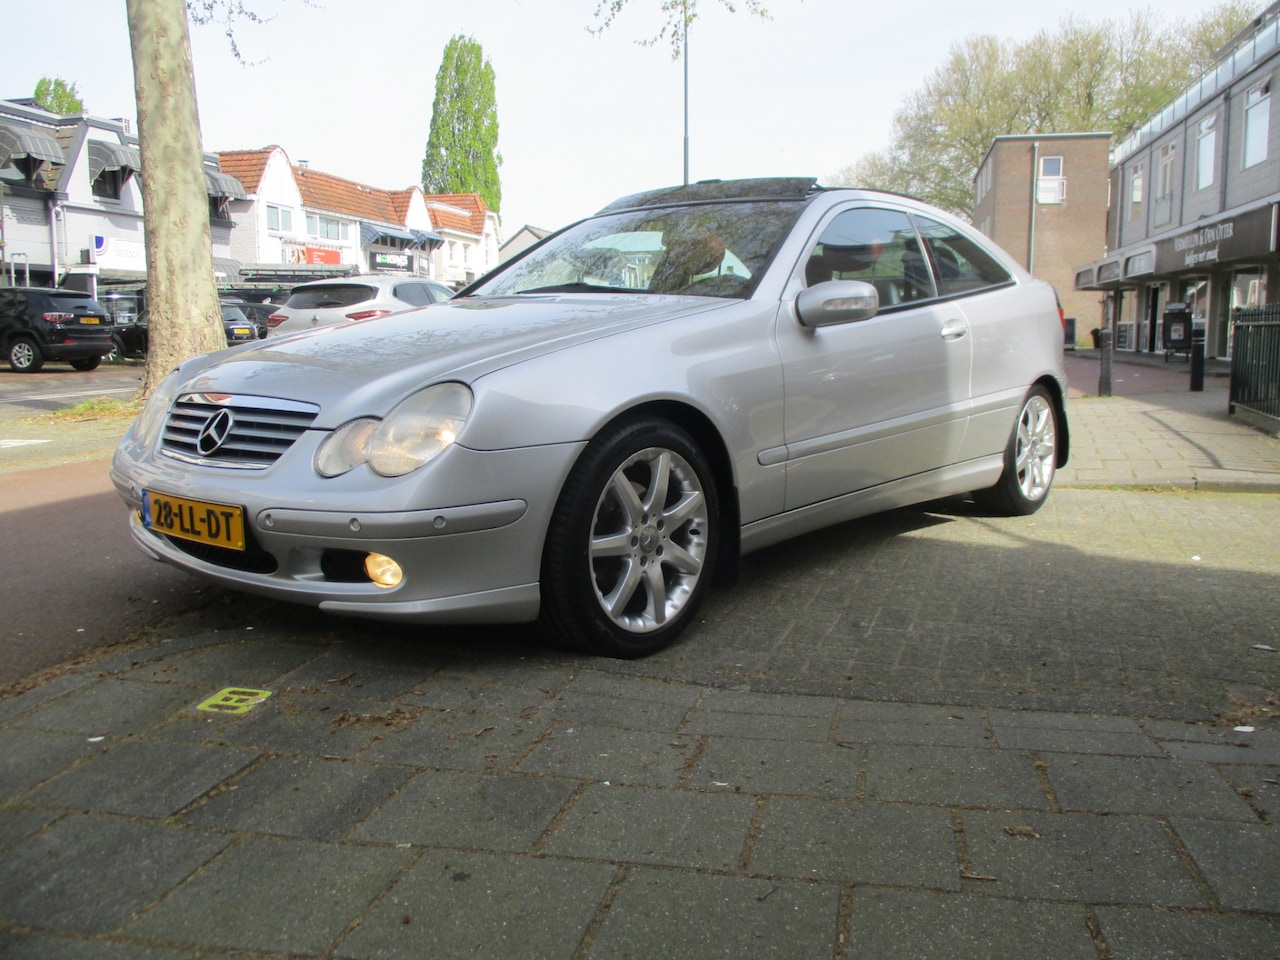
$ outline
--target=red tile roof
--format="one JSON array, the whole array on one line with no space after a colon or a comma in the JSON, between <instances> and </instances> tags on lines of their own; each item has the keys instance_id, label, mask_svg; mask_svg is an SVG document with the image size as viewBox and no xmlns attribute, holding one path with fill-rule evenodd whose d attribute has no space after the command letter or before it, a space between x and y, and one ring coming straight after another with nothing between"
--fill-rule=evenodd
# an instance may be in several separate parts
<instances>
[{"instance_id":1,"label":"red tile roof","mask_svg":"<svg viewBox=\"0 0 1280 960\"><path fill-rule=\"evenodd\" d=\"M255 150L227 151L218 153L220 170L234 177L240 181L247 193L257 194L264 171L270 155L278 147L271 146Z\"/></svg>"},{"instance_id":2,"label":"red tile roof","mask_svg":"<svg viewBox=\"0 0 1280 960\"><path fill-rule=\"evenodd\" d=\"M483 235L488 208L479 194L469 194L453 194L427 195L425 199L431 211L433 222L439 227L449 227L453 229L461 229L477 235ZM437 219L438 214L447 216L455 223L457 215L447 211L442 211L430 207L433 201L460 208L466 212L469 226L464 227L454 226L453 222L446 225Z\"/></svg>"}]
</instances>

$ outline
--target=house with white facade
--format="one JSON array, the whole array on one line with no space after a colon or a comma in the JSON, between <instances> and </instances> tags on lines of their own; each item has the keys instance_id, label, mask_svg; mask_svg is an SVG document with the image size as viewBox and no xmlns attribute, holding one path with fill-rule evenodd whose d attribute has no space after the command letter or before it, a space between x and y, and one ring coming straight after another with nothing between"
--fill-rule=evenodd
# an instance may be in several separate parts
<instances>
[{"instance_id":1,"label":"house with white facade","mask_svg":"<svg viewBox=\"0 0 1280 960\"><path fill-rule=\"evenodd\" d=\"M142 196L138 175L142 163L138 142L127 122L84 115L57 115L24 100L0 102L0 284L67 286L85 290L112 306L104 292L109 288L137 287L146 282L146 262ZM205 155L205 173L215 271L234 272L231 256L232 223L228 205L244 195L239 182L220 173L215 156Z\"/></svg>"},{"instance_id":2,"label":"house with white facade","mask_svg":"<svg viewBox=\"0 0 1280 960\"><path fill-rule=\"evenodd\" d=\"M232 250L240 261L240 279L247 283L296 281L325 275L387 273L425 277L460 286L497 264L500 222L477 195L424 196L419 187L388 191L316 170L304 162L291 162L283 147L272 146L256 150L220 152L221 167L240 181L247 197L229 207L238 227Z\"/></svg>"}]
</instances>

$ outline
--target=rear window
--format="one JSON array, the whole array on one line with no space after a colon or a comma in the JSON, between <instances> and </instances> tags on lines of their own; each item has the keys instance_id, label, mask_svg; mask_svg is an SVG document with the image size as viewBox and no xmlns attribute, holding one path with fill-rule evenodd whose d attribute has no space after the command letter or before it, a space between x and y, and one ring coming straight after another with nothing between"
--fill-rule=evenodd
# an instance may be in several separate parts
<instances>
[{"instance_id":1,"label":"rear window","mask_svg":"<svg viewBox=\"0 0 1280 960\"><path fill-rule=\"evenodd\" d=\"M107 310L84 292L70 291L58 291L45 294L50 302L52 309L64 312L71 312L77 310L82 312L87 311L105 315Z\"/></svg>"},{"instance_id":2,"label":"rear window","mask_svg":"<svg viewBox=\"0 0 1280 960\"><path fill-rule=\"evenodd\" d=\"M326 284L326 285L294 289L285 305L290 308L297 309L340 308L355 305L375 297L377 292L375 287L360 284Z\"/></svg>"}]
</instances>

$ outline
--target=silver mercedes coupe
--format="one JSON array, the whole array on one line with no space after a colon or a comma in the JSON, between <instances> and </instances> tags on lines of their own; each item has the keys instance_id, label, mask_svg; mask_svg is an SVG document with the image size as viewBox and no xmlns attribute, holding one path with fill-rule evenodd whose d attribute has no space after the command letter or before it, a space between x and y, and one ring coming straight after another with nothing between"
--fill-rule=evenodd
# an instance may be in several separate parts
<instances>
[{"instance_id":1,"label":"silver mercedes coupe","mask_svg":"<svg viewBox=\"0 0 1280 960\"><path fill-rule=\"evenodd\" d=\"M916 200L867 190L821 187L807 177L697 183L631 195L545 239L440 305L266 340L190 360L170 374L121 441L112 464L113 482L129 508L133 538L147 554L230 587L342 614L424 623L541 621L557 636L586 652L634 658L666 647L688 625L713 582L731 581L742 555L783 539L885 509L970 492L983 508L1012 516L1038 510L1068 453L1062 319L1055 292L969 226Z\"/></svg>"}]
</instances>

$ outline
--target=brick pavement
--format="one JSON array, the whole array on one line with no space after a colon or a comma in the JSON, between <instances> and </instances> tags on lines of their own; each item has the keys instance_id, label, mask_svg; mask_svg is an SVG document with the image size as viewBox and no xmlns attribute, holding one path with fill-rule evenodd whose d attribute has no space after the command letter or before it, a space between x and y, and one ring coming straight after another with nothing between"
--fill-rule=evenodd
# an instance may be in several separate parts
<instances>
[{"instance_id":1,"label":"brick pavement","mask_svg":"<svg viewBox=\"0 0 1280 960\"><path fill-rule=\"evenodd\" d=\"M250 957L722 957L1243 958L1276 957L1280 934L1280 731L1276 726L1278 553L1275 441L1175 396L1071 401L1076 456L1044 510L1029 519L990 518L955 500L838 527L749 557L740 585L715 595L683 642L639 664L589 660L540 646L525 628L418 631L341 620L239 596L0 700L0 957L138 960ZM201 711L196 706L227 686L271 694L241 715Z\"/></svg>"}]
</instances>

